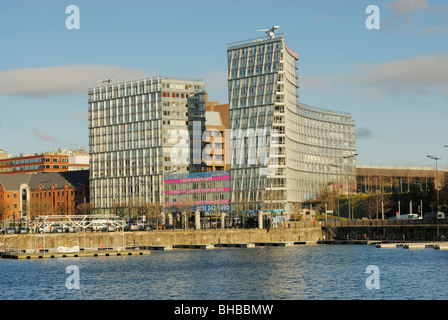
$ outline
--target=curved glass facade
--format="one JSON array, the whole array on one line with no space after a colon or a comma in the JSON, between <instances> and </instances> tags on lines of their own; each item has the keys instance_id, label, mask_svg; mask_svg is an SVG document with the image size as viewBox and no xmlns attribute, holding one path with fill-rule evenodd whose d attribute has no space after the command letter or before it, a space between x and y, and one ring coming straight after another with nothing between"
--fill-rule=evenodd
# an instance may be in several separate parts
<instances>
[{"instance_id":1,"label":"curved glass facade","mask_svg":"<svg viewBox=\"0 0 448 320\"><path fill-rule=\"evenodd\" d=\"M350 114L312 107L298 102L297 69L298 54L287 46L281 33L275 37L261 38L228 45L228 88L229 92L232 162L231 170L232 200L236 207L241 206L254 210L261 207L263 211L291 212L294 204L313 200L331 184L336 182L337 176L349 168L350 172L354 171L353 158L347 158L355 152L354 120Z\"/></svg>"}]
</instances>

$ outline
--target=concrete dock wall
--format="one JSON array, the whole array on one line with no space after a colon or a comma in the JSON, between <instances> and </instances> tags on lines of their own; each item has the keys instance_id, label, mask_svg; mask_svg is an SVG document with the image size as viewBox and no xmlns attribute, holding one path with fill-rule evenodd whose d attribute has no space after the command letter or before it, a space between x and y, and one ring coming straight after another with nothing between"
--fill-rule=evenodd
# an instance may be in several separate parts
<instances>
[{"instance_id":1,"label":"concrete dock wall","mask_svg":"<svg viewBox=\"0 0 448 320\"><path fill-rule=\"evenodd\" d=\"M78 246L82 248L98 248L101 246L107 248L117 247L166 245L199 244L240 243L265 242L292 241L304 241L315 242L322 238L322 231L320 227L284 227L280 228L272 228L268 231L265 229L254 229L196 230L175 230L153 231L115 232L90 232L41 234L26 234L0 235L0 252L15 248L24 249L35 249L41 246L47 248L69 247Z\"/></svg>"}]
</instances>

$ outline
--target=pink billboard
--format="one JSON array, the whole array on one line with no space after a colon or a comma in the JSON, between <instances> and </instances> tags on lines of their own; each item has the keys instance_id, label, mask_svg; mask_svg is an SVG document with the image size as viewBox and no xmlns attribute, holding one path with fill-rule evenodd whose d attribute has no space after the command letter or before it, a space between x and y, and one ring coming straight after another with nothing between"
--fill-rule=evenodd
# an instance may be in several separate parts
<instances>
[{"instance_id":1,"label":"pink billboard","mask_svg":"<svg viewBox=\"0 0 448 320\"><path fill-rule=\"evenodd\" d=\"M230 176L228 175L226 176L220 176L208 177L188 178L174 179L164 180L165 185L166 184L177 183L199 182L213 181L230 180Z\"/></svg>"},{"instance_id":2,"label":"pink billboard","mask_svg":"<svg viewBox=\"0 0 448 320\"><path fill-rule=\"evenodd\" d=\"M165 202L165 206L174 206L193 205L199 205L218 204L228 204L230 203L230 199L226 199L222 200L214 200L194 201L181 201L169 202Z\"/></svg>"},{"instance_id":3,"label":"pink billboard","mask_svg":"<svg viewBox=\"0 0 448 320\"><path fill-rule=\"evenodd\" d=\"M165 189L164 194L168 195L179 194L189 194L202 193L219 192L223 192L230 191L230 187L220 187L216 188L211 188L191 189L186 189L170 190L166 190Z\"/></svg>"}]
</instances>

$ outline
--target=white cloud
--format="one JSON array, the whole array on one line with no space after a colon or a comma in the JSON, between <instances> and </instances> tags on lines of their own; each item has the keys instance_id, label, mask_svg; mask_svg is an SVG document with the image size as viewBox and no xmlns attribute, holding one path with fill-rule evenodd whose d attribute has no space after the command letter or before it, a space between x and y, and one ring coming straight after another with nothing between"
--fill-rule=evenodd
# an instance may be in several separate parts
<instances>
[{"instance_id":1,"label":"white cloud","mask_svg":"<svg viewBox=\"0 0 448 320\"><path fill-rule=\"evenodd\" d=\"M429 9L430 6L427 0L395 0L390 3L387 4L386 7L404 17L409 17L413 15L416 11Z\"/></svg>"},{"instance_id":2,"label":"white cloud","mask_svg":"<svg viewBox=\"0 0 448 320\"><path fill-rule=\"evenodd\" d=\"M385 98L383 94L380 90L376 89L366 88L368 89L361 89L356 87L352 89L352 91L353 93L363 98L377 100L384 100Z\"/></svg>"},{"instance_id":3,"label":"white cloud","mask_svg":"<svg viewBox=\"0 0 448 320\"><path fill-rule=\"evenodd\" d=\"M448 28L435 26L431 26L421 31L421 34L432 34L437 35L444 34L448 34Z\"/></svg>"},{"instance_id":4,"label":"white cloud","mask_svg":"<svg viewBox=\"0 0 448 320\"><path fill-rule=\"evenodd\" d=\"M413 90L419 86L431 86L435 85L448 84L448 73L445 68L448 64L448 54L439 54L435 55L420 55L412 58L394 61L376 65L364 65L359 67L363 73L362 80L367 84L392 88L409 88Z\"/></svg>"},{"instance_id":5,"label":"white cloud","mask_svg":"<svg viewBox=\"0 0 448 320\"><path fill-rule=\"evenodd\" d=\"M368 128L364 127L359 127L358 129L357 127L355 134L357 139L364 139L369 138L373 136L373 134Z\"/></svg>"},{"instance_id":6,"label":"white cloud","mask_svg":"<svg viewBox=\"0 0 448 320\"><path fill-rule=\"evenodd\" d=\"M27 96L30 97L42 97L54 95L78 93L79 92L87 92L88 88L95 87L102 85L101 80L112 78L117 82L139 79L149 76L146 72L137 69L125 68L117 66L97 65L68 65L62 66L21 69L0 71L0 94Z\"/></svg>"},{"instance_id":7,"label":"white cloud","mask_svg":"<svg viewBox=\"0 0 448 320\"><path fill-rule=\"evenodd\" d=\"M36 136L42 140L46 141L50 141L55 142L59 141L58 139L50 135L43 132L39 129L34 127L33 132Z\"/></svg>"},{"instance_id":8,"label":"white cloud","mask_svg":"<svg viewBox=\"0 0 448 320\"><path fill-rule=\"evenodd\" d=\"M445 68L448 64L448 54L439 54L437 55L422 55L407 59L398 60L374 65L363 64L358 66L358 73L348 74L314 75L304 75L300 77L301 81L301 89L314 88L326 91L330 93L336 92L335 86L343 85L353 87L352 92L356 94L370 95L370 97L379 99L384 98L384 93L397 94L405 92L418 93L436 92L445 93L442 89L448 85L448 73Z\"/></svg>"},{"instance_id":9,"label":"white cloud","mask_svg":"<svg viewBox=\"0 0 448 320\"><path fill-rule=\"evenodd\" d=\"M316 16L316 20L319 21L320 21L324 20L328 18L328 15L324 13L325 14L323 14Z\"/></svg>"}]
</instances>

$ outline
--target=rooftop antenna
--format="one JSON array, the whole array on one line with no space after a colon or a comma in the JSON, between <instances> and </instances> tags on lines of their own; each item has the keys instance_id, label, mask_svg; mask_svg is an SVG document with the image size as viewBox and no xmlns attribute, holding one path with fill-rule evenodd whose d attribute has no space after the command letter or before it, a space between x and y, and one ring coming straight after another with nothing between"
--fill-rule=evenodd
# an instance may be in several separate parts
<instances>
[{"instance_id":1,"label":"rooftop antenna","mask_svg":"<svg viewBox=\"0 0 448 320\"><path fill-rule=\"evenodd\" d=\"M270 39L274 39L275 37L275 30L279 28L279 26L275 26L275 25L270 29L264 29L256 30L260 32L265 32L269 35Z\"/></svg>"},{"instance_id":2,"label":"rooftop antenna","mask_svg":"<svg viewBox=\"0 0 448 320\"><path fill-rule=\"evenodd\" d=\"M108 78L110 79L104 80L99 80L103 83L107 83L106 82L109 84L115 79Z\"/></svg>"}]
</instances>

